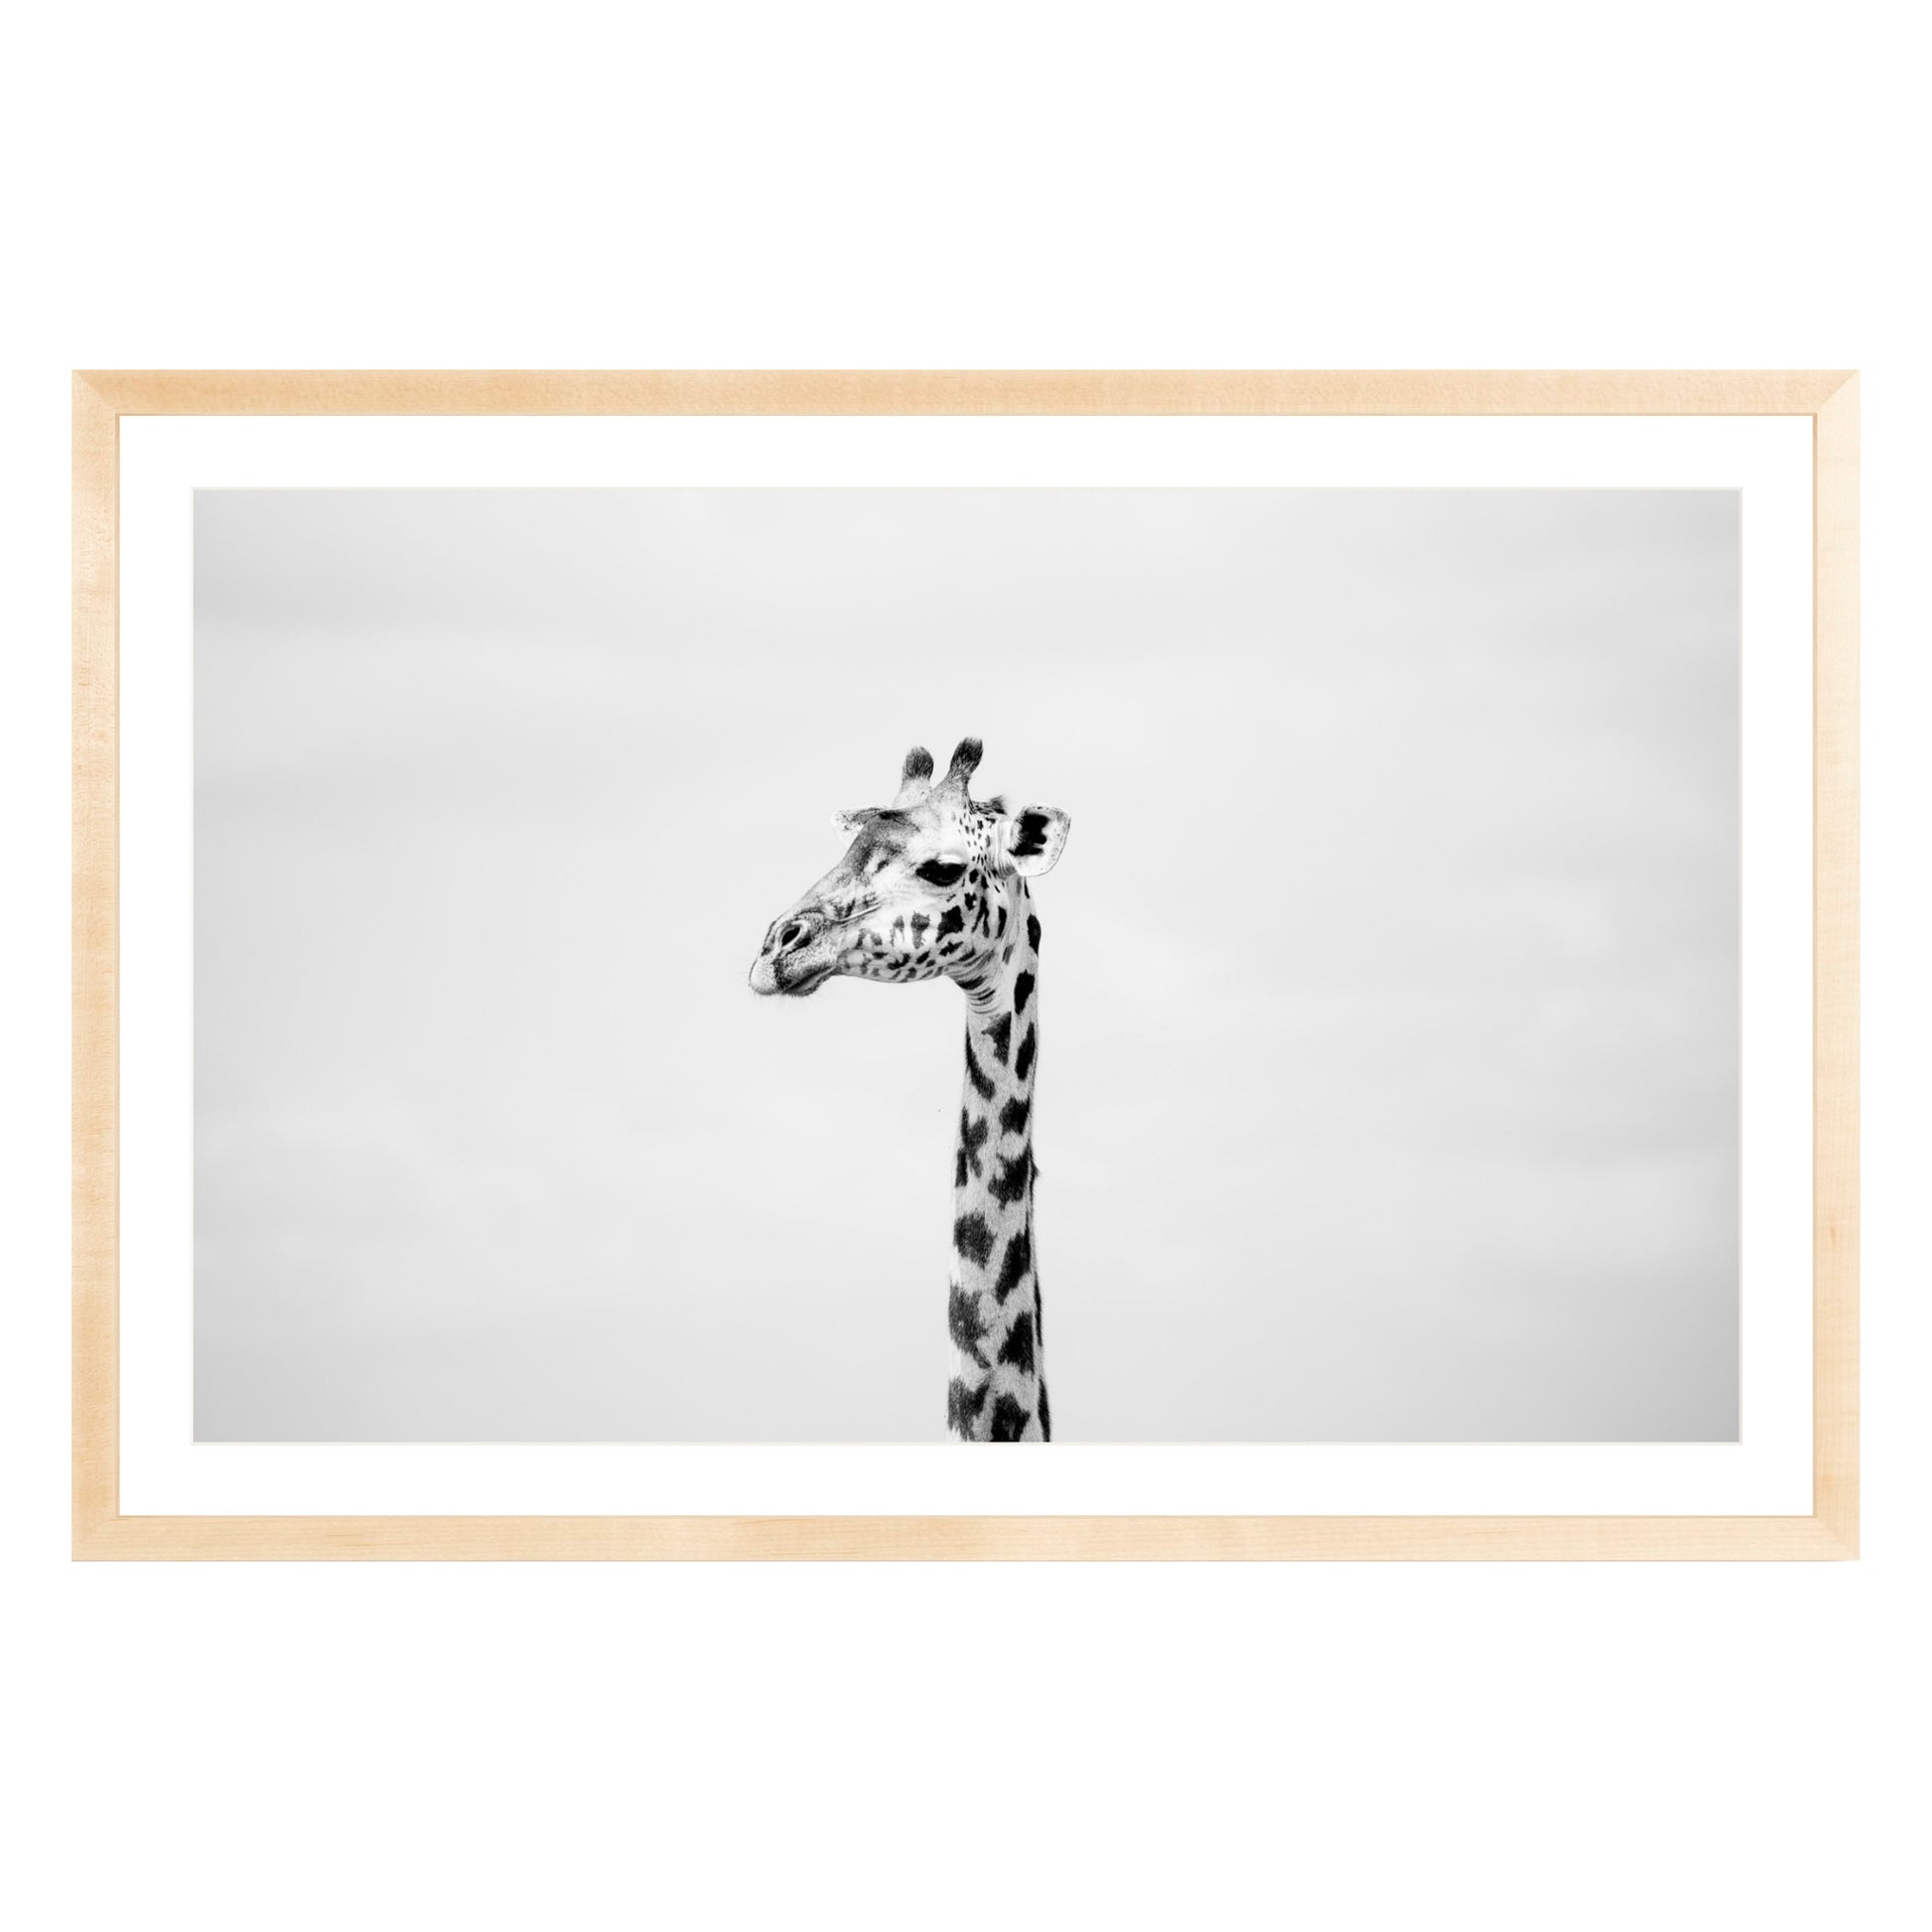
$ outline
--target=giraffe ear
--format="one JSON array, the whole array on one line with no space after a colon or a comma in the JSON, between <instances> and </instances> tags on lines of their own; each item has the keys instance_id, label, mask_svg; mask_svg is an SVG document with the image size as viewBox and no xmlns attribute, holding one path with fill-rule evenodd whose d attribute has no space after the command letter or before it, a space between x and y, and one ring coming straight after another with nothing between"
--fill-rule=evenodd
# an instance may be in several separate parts
<instances>
[{"instance_id":1,"label":"giraffe ear","mask_svg":"<svg viewBox=\"0 0 1932 1932\"><path fill-rule=\"evenodd\" d=\"M832 814L831 822L836 830L849 836L857 833L868 814L862 811L839 811Z\"/></svg>"},{"instance_id":2,"label":"giraffe ear","mask_svg":"<svg viewBox=\"0 0 1932 1932\"><path fill-rule=\"evenodd\" d=\"M1006 857L1013 871L1025 877L1036 877L1050 871L1061 855L1070 825L1068 815L1054 808L1038 805L1027 805L1014 812L1004 823L1003 834Z\"/></svg>"}]
</instances>

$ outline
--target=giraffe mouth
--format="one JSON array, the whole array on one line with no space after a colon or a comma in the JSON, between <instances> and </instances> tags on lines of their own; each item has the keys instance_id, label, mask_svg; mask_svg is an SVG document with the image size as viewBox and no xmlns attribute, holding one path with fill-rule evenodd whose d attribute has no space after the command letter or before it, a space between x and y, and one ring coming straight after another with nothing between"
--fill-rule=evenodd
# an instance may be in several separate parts
<instances>
[{"instance_id":1,"label":"giraffe mouth","mask_svg":"<svg viewBox=\"0 0 1932 1932\"><path fill-rule=\"evenodd\" d=\"M805 998L813 994L835 974L836 965L809 968L792 979L780 978L774 989L779 995L796 998Z\"/></svg>"},{"instance_id":2,"label":"giraffe mouth","mask_svg":"<svg viewBox=\"0 0 1932 1932\"><path fill-rule=\"evenodd\" d=\"M799 969L790 969L766 955L761 955L753 967L750 982L752 990L760 996L809 997L836 972L837 962L814 963Z\"/></svg>"},{"instance_id":3,"label":"giraffe mouth","mask_svg":"<svg viewBox=\"0 0 1932 1932\"><path fill-rule=\"evenodd\" d=\"M859 970L865 964L866 954L857 944L837 944L846 935L843 925L824 937L831 938L837 948L828 955L822 945L809 948L804 958L775 956L762 950L753 967L749 981L753 992L763 996L808 997L833 977Z\"/></svg>"}]
</instances>

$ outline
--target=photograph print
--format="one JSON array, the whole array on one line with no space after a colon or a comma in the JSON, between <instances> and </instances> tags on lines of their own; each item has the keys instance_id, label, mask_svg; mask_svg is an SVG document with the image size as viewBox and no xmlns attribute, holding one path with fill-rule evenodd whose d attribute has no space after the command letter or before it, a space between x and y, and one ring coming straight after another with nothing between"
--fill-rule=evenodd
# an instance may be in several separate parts
<instances>
[{"instance_id":1,"label":"photograph print","mask_svg":"<svg viewBox=\"0 0 1932 1932\"><path fill-rule=\"evenodd\" d=\"M1715 1443L1739 1439L1739 497L1733 490L1183 488L300 489L201 489L195 499L195 1428L199 1442L817 1444Z\"/></svg>"}]
</instances>

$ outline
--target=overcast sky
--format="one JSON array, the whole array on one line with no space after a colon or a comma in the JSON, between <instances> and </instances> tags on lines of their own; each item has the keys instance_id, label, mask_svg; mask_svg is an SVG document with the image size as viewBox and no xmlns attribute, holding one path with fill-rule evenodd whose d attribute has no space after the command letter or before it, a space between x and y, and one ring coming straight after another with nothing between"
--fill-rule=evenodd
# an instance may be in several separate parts
<instances>
[{"instance_id":1,"label":"overcast sky","mask_svg":"<svg viewBox=\"0 0 1932 1932\"><path fill-rule=\"evenodd\" d=\"M1069 811L1066 857L1035 893L1043 927L1037 1229L1055 1430L1061 1441L1732 1439L1737 1428L1738 508L1732 492L1066 490L205 491L197 497L197 1428L202 1439L935 1441L944 1436L945 1294L963 1003L953 987L836 983L810 1002L757 1002L744 980L766 923L838 856L833 810L886 802L906 747L986 739L979 786Z\"/></svg>"}]
</instances>

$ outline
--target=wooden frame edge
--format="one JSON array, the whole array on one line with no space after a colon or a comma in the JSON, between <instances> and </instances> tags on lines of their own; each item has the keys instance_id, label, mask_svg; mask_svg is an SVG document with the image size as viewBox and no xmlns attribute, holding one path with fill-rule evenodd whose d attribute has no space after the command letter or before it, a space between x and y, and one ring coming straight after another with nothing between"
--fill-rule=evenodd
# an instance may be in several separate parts
<instances>
[{"instance_id":1,"label":"wooden frame edge","mask_svg":"<svg viewBox=\"0 0 1932 1932\"><path fill-rule=\"evenodd\" d=\"M72 391L72 783L71 809L72 1184L72 1515L75 1554L118 1522L119 1381L118 1265L118 416L97 385L76 374Z\"/></svg>"},{"instance_id":2,"label":"wooden frame edge","mask_svg":"<svg viewBox=\"0 0 1932 1932\"><path fill-rule=\"evenodd\" d=\"M1859 1554L1859 389L1855 371L80 371L73 376L73 1090L72 1556L78 1561L1830 1561ZM1814 1514L1795 1517L123 1517L118 1502L118 419L158 414L1793 414L1815 419Z\"/></svg>"},{"instance_id":3,"label":"wooden frame edge","mask_svg":"<svg viewBox=\"0 0 1932 1932\"><path fill-rule=\"evenodd\" d=\"M1861 1230L1860 1144L1860 402L1858 378L1851 374L1822 403L1814 418L1814 1510L1855 1557L1859 1543L1860 1266Z\"/></svg>"},{"instance_id":4,"label":"wooden frame edge","mask_svg":"<svg viewBox=\"0 0 1932 1932\"><path fill-rule=\"evenodd\" d=\"M114 370L80 375L116 414L1816 414L1848 380L1847 371L1415 371L1051 370L263 371Z\"/></svg>"},{"instance_id":5,"label":"wooden frame edge","mask_svg":"<svg viewBox=\"0 0 1932 1932\"><path fill-rule=\"evenodd\" d=\"M1854 1554L1823 1517L1646 1518L1575 1517L118 1517L94 1524L74 1548L75 1559L97 1561L1837 1561Z\"/></svg>"}]
</instances>

